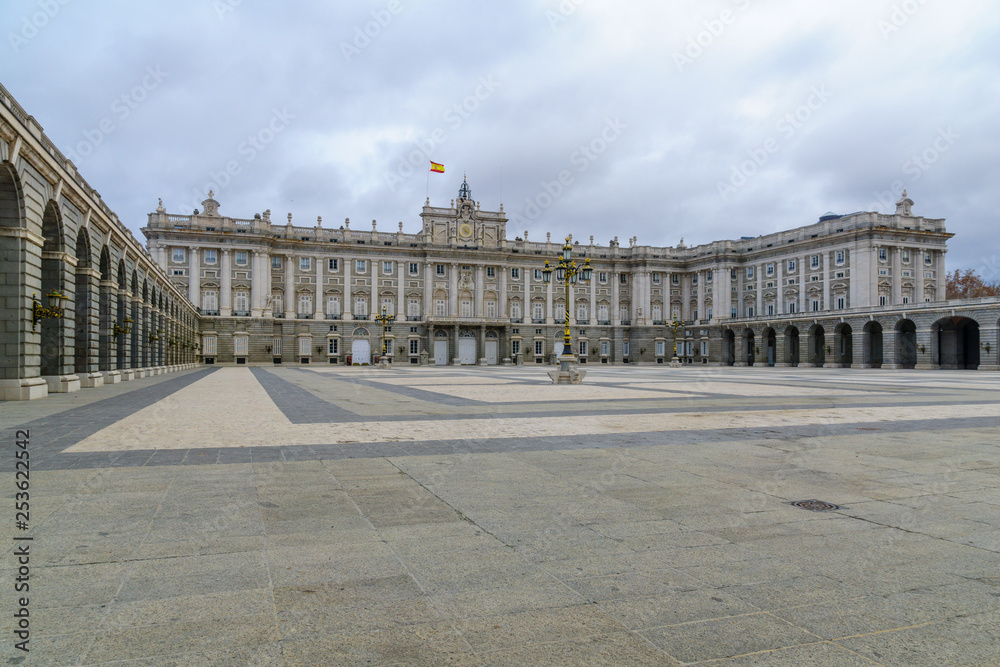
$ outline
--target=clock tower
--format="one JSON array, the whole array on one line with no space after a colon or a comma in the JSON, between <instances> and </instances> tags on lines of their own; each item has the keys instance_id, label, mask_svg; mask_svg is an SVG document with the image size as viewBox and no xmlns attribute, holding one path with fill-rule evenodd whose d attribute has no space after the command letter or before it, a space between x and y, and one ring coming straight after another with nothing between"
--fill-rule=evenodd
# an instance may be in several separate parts
<instances>
[{"instance_id":1,"label":"clock tower","mask_svg":"<svg viewBox=\"0 0 1000 667\"><path fill-rule=\"evenodd\" d=\"M457 199L453 200L450 207L446 209L425 205L422 214L424 233L431 243L473 248L496 248L505 246L505 224L507 220L501 206L498 212L481 211L480 203L474 200L467 179L463 178L463 182L459 190Z\"/></svg>"}]
</instances>

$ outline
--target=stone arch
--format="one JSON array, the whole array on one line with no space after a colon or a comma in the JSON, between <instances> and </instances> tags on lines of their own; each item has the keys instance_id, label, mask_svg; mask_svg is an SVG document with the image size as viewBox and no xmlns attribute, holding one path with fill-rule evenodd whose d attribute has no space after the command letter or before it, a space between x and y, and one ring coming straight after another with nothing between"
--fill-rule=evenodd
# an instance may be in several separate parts
<instances>
[{"instance_id":1,"label":"stone arch","mask_svg":"<svg viewBox=\"0 0 1000 667\"><path fill-rule=\"evenodd\" d=\"M800 364L800 335L798 327L791 325L784 330L785 346L783 363L795 367Z\"/></svg>"},{"instance_id":2,"label":"stone arch","mask_svg":"<svg viewBox=\"0 0 1000 667\"><path fill-rule=\"evenodd\" d=\"M777 335L775 331L772 327L768 326L763 331L761 337L761 348L764 362L770 367L774 367L778 362Z\"/></svg>"},{"instance_id":3,"label":"stone arch","mask_svg":"<svg viewBox=\"0 0 1000 667\"><path fill-rule=\"evenodd\" d=\"M0 380L11 381L9 394L7 389L0 390L0 399L13 398L18 399L27 397L21 383L15 381L31 376L37 376L37 370L26 368L25 344L27 335L31 335L30 318L29 298L33 292L39 292L41 288L38 275L29 271L24 258L30 251L37 256L38 249L27 239L12 235L0 235L0 256L5 258L4 271L12 275L20 275L24 285L20 287L15 284L5 286L14 292L0 300L0 322L14 323L15 329L8 329L8 336L17 337L0 347ZM26 225L24 201L20 180L12 165L6 161L0 164L0 228L13 229L24 229Z\"/></svg>"},{"instance_id":4,"label":"stone arch","mask_svg":"<svg viewBox=\"0 0 1000 667\"><path fill-rule=\"evenodd\" d=\"M970 317L954 316L941 319L934 323L932 330L936 344L937 342L934 363L944 369L977 369L980 363L980 325L978 321Z\"/></svg>"},{"instance_id":5,"label":"stone arch","mask_svg":"<svg viewBox=\"0 0 1000 667\"><path fill-rule=\"evenodd\" d=\"M741 340L740 359L737 365L754 366L757 359L757 341L755 333L751 327L746 327L741 334Z\"/></svg>"},{"instance_id":6,"label":"stone arch","mask_svg":"<svg viewBox=\"0 0 1000 667\"><path fill-rule=\"evenodd\" d=\"M807 359L809 364L816 367L821 367L825 365L826 361L826 332L822 325L815 323L808 329Z\"/></svg>"},{"instance_id":7,"label":"stone arch","mask_svg":"<svg viewBox=\"0 0 1000 667\"><path fill-rule=\"evenodd\" d=\"M56 291L68 298L61 302L65 313L62 318L48 318L40 321L37 326L41 333L41 374L48 378L50 391L61 389L58 377L68 375L72 372L71 352L74 336L74 302L71 289L75 282L71 268L66 262L67 252L62 215L54 201L50 200L45 207L42 220L42 232L44 239L41 264L42 269L41 291L37 298L43 304L56 305L47 295Z\"/></svg>"},{"instance_id":8,"label":"stone arch","mask_svg":"<svg viewBox=\"0 0 1000 667\"><path fill-rule=\"evenodd\" d=\"M832 348L834 364L840 367L850 367L853 362L853 329L847 322L841 322L834 328L834 339Z\"/></svg>"},{"instance_id":9,"label":"stone arch","mask_svg":"<svg viewBox=\"0 0 1000 667\"><path fill-rule=\"evenodd\" d=\"M917 361L917 340L916 325L912 320L906 319L900 319L894 327L896 340L895 349L895 364L900 368L910 369L915 368Z\"/></svg>"},{"instance_id":10,"label":"stone arch","mask_svg":"<svg viewBox=\"0 0 1000 667\"><path fill-rule=\"evenodd\" d=\"M863 333L863 364L866 367L877 368L882 368L884 353L883 348L883 327L878 321L872 320L864 324Z\"/></svg>"},{"instance_id":11,"label":"stone arch","mask_svg":"<svg viewBox=\"0 0 1000 667\"><path fill-rule=\"evenodd\" d=\"M736 349L735 334L730 328L723 331L722 342L722 363L726 366L732 366L735 364L736 356Z\"/></svg>"},{"instance_id":12,"label":"stone arch","mask_svg":"<svg viewBox=\"0 0 1000 667\"><path fill-rule=\"evenodd\" d=\"M75 307L75 344L74 369L76 374L81 376L98 371L97 361L99 354L99 310L100 300L98 279L99 271L93 267L91 242L87 229L81 228L77 235L75 254L76 260L74 303ZM84 383L91 387L90 378L83 377Z\"/></svg>"}]
</instances>

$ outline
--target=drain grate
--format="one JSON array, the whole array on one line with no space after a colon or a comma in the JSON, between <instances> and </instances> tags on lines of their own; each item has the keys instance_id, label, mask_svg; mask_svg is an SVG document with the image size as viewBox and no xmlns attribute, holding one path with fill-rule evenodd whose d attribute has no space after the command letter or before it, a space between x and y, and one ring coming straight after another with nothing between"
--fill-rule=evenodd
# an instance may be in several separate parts
<instances>
[{"instance_id":1,"label":"drain grate","mask_svg":"<svg viewBox=\"0 0 1000 667\"><path fill-rule=\"evenodd\" d=\"M818 512L842 509L840 506L827 502L815 499L805 500L792 502L791 505L804 509Z\"/></svg>"}]
</instances>

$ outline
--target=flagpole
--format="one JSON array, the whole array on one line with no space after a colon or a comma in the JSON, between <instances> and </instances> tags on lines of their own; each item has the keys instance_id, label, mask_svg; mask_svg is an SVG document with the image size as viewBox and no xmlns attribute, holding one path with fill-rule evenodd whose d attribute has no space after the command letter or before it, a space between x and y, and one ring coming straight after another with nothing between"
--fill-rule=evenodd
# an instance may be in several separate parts
<instances>
[{"instance_id":1,"label":"flagpole","mask_svg":"<svg viewBox=\"0 0 1000 667\"><path fill-rule=\"evenodd\" d=\"M426 196L426 200L430 201L429 200L429 180L430 168L428 168L427 175Z\"/></svg>"},{"instance_id":2,"label":"flagpole","mask_svg":"<svg viewBox=\"0 0 1000 667\"><path fill-rule=\"evenodd\" d=\"M503 201L503 168L501 164L500 169L500 203L502 207Z\"/></svg>"}]
</instances>

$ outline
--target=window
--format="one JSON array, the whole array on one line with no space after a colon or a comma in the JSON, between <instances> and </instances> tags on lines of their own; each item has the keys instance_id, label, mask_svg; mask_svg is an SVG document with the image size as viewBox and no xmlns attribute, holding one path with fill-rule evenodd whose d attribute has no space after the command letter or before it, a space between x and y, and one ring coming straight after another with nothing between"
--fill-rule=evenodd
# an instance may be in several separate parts
<instances>
[{"instance_id":1,"label":"window","mask_svg":"<svg viewBox=\"0 0 1000 667\"><path fill-rule=\"evenodd\" d=\"M185 274L185 270L183 269L173 269L172 271L172 275L177 276L184 276Z\"/></svg>"},{"instance_id":2,"label":"window","mask_svg":"<svg viewBox=\"0 0 1000 667\"><path fill-rule=\"evenodd\" d=\"M775 308L774 304L768 304L767 307L767 315L772 317L775 313Z\"/></svg>"},{"instance_id":3,"label":"window","mask_svg":"<svg viewBox=\"0 0 1000 667\"><path fill-rule=\"evenodd\" d=\"M884 295L880 295L879 298L879 305L882 306L886 306L887 304L887 297Z\"/></svg>"},{"instance_id":4,"label":"window","mask_svg":"<svg viewBox=\"0 0 1000 667\"><path fill-rule=\"evenodd\" d=\"M837 251L836 252L836 263L839 264L843 264L845 261L845 251L841 250Z\"/></svg>"},{"instance_id":5,"label":"window","mask_svg":"<svg viewBox=\"0 0 1000 667\"><path fill-rule=\"evenodd\" d=\"M623 355L624 357L628 357L630 353L630 342L628 341L624 341L623 344Z\"/></svg>"},{"instance_id":6,"label":"window","mask_svg":"<svg viewBox=\"0 0 1000 667\"><path fill-rule=\"evenodd\" d=\"M765 285L766 288L773 288L774 286L774 282L772 281L768 281Z\"/></svg>"},{"instance_id":7,"label":"window","mask_svg":"<svg viewBox=\"0 0 1000 667\"><path fill-rule=\"evenodd\" d=\"M583 303L579 303L577 306L577 310L576 317L578 321L583 321L588 320L589 310L587 305Z\"/></svg>"},{"instance_id":8,"label":"window","mask_svg":"<svg viewBox=\"0 0 1000 667\"><path fill-rule=\"evenodd\" d=\"M606 284L607 282L607 273L605 272L599 272L598 275L598 279L600 284Z\"/></svg>"},{"instance_id":9,"label":"window","mask_svg":"<svg viewBox=\"0 0 1000 667\"><path fill-rule=\"evenodd\" d=\"M532 305L532 318L535 320L540 320L544 319L544 306L542 302L534 302Z\"/></svg>"},{"instance_id":10,"label":"window","mask_svg":"<svg viewBox=\"0 0 1000 667\"><path fill-rule=\"evenodd\" d=\"M810 282L819 282L820 278L820 276L816 275L814 275L810 277Z\"/></svg>"},{"instance_id":11,"label":"window","mask_svg":"<svg viewBox=\"0 0 1000 667\"><path fill-rule=\"evenodd\" d=\"M910 252L907 248L902 251L902 260L905 264L910 262Z\"/></svg>"},{"instance_id":12,"label":"window","mask_svg":"<svg viewBox=\"0 0 1000 667\"><path fill-rule=\"evenodd\" d=\"M661 340L657 340L655 343L655 352L656 356L664 356L665 352L665 341Z\"/></svg>"},{"instance_id":13,"label":"window","mask_svg":"<svg viewBox=\"0 0 1000 667\"><path fill-rule=\"evenodd\" d=\"M313 312L312 301L312 295L308 293L300 293L298 300L298 308L297 312L299 316L309 315Z\"/></svg>"},{"instance_id":14,"label":"window","mask_svg":"<svg viewBox=\"0 0 1000 667\"><path fill-rule=\"evenodd\" d=\"M905 277L912 277L912 271L908 270L904 270L902 273L902 276Z\"/></svg>"},{"instance_id":15,"label":"window","mask_svg":"<svg viewBox=\"0 0 1000 667\"><path fill-rule=\"evenodd\" d=\"M361 295L354 298L354 309L353 314L360 318L366 318L368 315L368 300L367 296Z\"/></svg>"},{"instance_id":16,"label":"window","mask_svg":"<svg viewBox=\"0 0 1000 667\"><path fill-rule=\"evenodd\" d=\"M698 273L694 273L693 275L692 273L692 284L697 286L699 278L699 274Z\"/></svg>"},{"instance_id":17,"label":"window","mask_svg":"<svg viewBox=\"0 0 1000 667\"><path fill-rule=\"evenodd\" d=\"M539 356L543 355L544 351L544 341L540 340L535 340L535 356Z\"/></svg>"},{"instance_id":18,"label":"window","mask_svg":"<svg viewBox=\"0 0 1000 667\"><path fill-rule=\"evenodd\" d=\"M933 260L931 253L924 253L924 264L927 265L931 265Z\"/></svg>"},{"instance_id":19,"label":"window","mask_svg":"<svg viewBox=\"0 0 1000 667\"><path fill-rule=\"evenodd\" d=\"M366 260L356 260L356 273L360 274L364 274L367 269L367 264Z\"/></svg>"},{"instance_id":20,"label":"window","mask_svg":"<svg viewBox=\"0 0 1000 667\"><path fill-rule=\"evenodd\" d=\"M880 261L887 261L887 249L885 248L879 248L878 251L878 257Z\"/></svg>"},{"instance_id":21,"label":"window","mask_svg":"<svg viewBox=\"0 0 1000 667\"><path fill-rule=\"evenodd\" d=\"M274 336L272 343L272 356L281 356L282 352L282 338L278 336Z\"/></svg>"},{"instance_id":22,"label":"window","mask_svg":"<svg viewBox=\"0 0 1000 667\"><path fill-rule=\"evenodd\" d=\"M746 278L749 279L753 279L755 274L755 267L747 267L746 270Z\"/></svg>"},{"instance_id":23,"label":"window","mask_svg":"<svg viewBox=\"0 0 1000 667\"><path fill-rule=\"evenodd\" d=\"M248 262L248 252L240 250L235 252L235 263L238 265L245 266Z\"/></svg>"},{"instance_id":24,"label":"window","mask_svg":"<svg viewBox=\"0 0 1000 667\"><path fill-rule=\"evenodd\" d=\"M846 306L846 298L844 297L837 297L836 303L837 305L837 309L844 309Z\"/></svg>"},{"instance_id":25,"label":"window","mask_svg":"<svg viewBox=\"0 0 1000 667\"><path fill-rule=\"evenodd\" d=\"M211 264L213 265L217 263L217 251L214 249L206 249L204 256L206 264ZM278 259L280 260L280 256Z\"/></svg>"},{"instance_id":26,"label":"window","mask_svg":"<svg viewBox=\"0 0 1000 667\"><path fill-rule=\"evenodd\" d=\"M882 276L888 276L889 272L888 269L879 269L879 275Z\"/></svg>"},{"instance_id":27,"label":"window","mask_svg":"<svg viewBox=\"0 0 1000 667\"><path fill-rule=\"evenodd\" d=\"M680 320L681 316L681 310L679 306L674 306L671 312L671 316L673 320ZM734 310L733 317L737 316L736 315Z\"/></svg>"},{"instance_id":28,"label":"window","mask_svg":"<svg viewBox=\"0 0 1000 667\"><path fill-rule=\"evenodd\" d=\"M902 302L905 306L905 304L909 304L910 300L908 296L904 296L902 299Z\"/></svg>"},{"instance_id":29,"label":"window","mask_svg":"<svg viewBox=\"0 0 1000 667\"><path fill-rule=\"evenodd\" d=\"M845 272L841 271L842 272L836 272L835 277L838 278L843 278L846 276Z\"/></svg>"},{"instance_id":30,"label":"window","mask_svg":"<svg viewBox=\"0 0 1000 667\"><path fill-rule=\"evenodd\" d=\"M811 257L811 268L818 268L820 265L820 256L818 255L814 255L812 256Z\"/></svg>"},{"instance_id":31,"label":"window","mask_svg":"<svg viewBox=\"0 0 1000 667\"><path fill-rule=\"evenodd\" d=\"M610 318L609 317L609 309L608 304L604 303L598 305L598 318L599 322L608 322Z\"/></svg>"},{"instance_id":32,"label":"window","mask_svg":"<svg viewBox=\"0 0 1000 667\"><path fill-rule=\"evenodd\" d=\"M933 278L934 276L933 272L925 272L924 274L925 278Z\"/></svg>"},{"instance_id":33,"label":"window","mask_svg":"<svg viewBox=\"0 0 1000 667\"><path fill-rule=\"evenodd\" d=\"M539 269L535 269L534 272L533 279L537 282L542 280L542 271Z\"/></svg>"},{"instance_id":34,"label":"window","mask_svg":"<svg viewBox=\"0 0 1000 667\"><path fill-rule=\"evenodd\" d=\"M711 307L707 308L707 318L712 320L713 316L713 309L714 308Z\"/></svg>"},{"instance_id":35,"label":"window","mask_svg":"<svg viewBox=\"0 0 1000 667\"><path fill-rule=\"evenodd\" d=\"M588 356L588 341L579 341L579 356L584 357Z\"/></svg>"},{"instance_id":36,"label":"window","mask_svg":"<svg viewBox=\"0 0 1000 667\"><path fill-rule=\"evenodd\" d=\"M279 270L282 268L282 260L281 256L271 256L271 265L272 269ZM207 250L206 252L206 262L207 260Z\"/></svg>"},{"instance_id":37,"label":"window","mask_svg":"<svg viewBox=\"0 0 1000 667\"><path fill-rule=\"evenodd\" d=\"M522 319L522 309L520 301L512 301L510 305L510 315L512 319Z\"/></svg>"},{"instance_id":38,"label":"window","mask_svg":"<svg viewBox=\"0 0 1000 667\"><path fill-rule=\"evenodd\" d=\"M217 354L217 336L205 336L202 341L203 356L213 356Z\"/></svg>"},{"instance_id":39,"label":"window","mask_svg":"<svg viewBox=\"0 0 1000 667\"><path fill-rule=\"evenodd\" d=\"M626 273L623 273L619 274L619 280L620 284L627 284L628 280L628 276Z\"/></svg>"},{"instance_id":40,"label":"window","mask_svg":"<svg viewBox=\"0 0 1000 667\"><path fill-rule=\"evenodd\" d=\"M339 270L339 259L333 258L328 259L328 271L335 272Z\"/></svg>"},{"instance_id":41,"label":"window","mask_svg":"<svg viewBox=\"0 0 1000 667\"><path fill-rule=\"evenodd\" d=\"M792 259L794 260L788 260L787 265L787 271L790 272L794 272L796 269L796 260Z\"/></svg>"},{"instance_id":42,"label":"window","mask_svg":"<svg viewBox=\"0 0 1000 667\"><path fill-rule=\"evenodd\" d=\"M331 355L339 355L339 338L328 338L328 353Z\"/></svg>"},{"instance_id":43,"label":"window","mask_svg":"<svg viewBox=\"0 0 1000 667\"><path fill-rule=\"evenodd\" d=\"M410 339L409 344L409 355L415 355L419 354L419 346L420 342L419 339Z\"/></svg>"},{"instance_id":44,"label":"window","mask_svg":"<svg viewBox=\"0 0 1000 667\"><path fill-rule=\"evenodd\" d=\"M712 283L714 279L714 271L708 271L706 275L706 283Z\"/></svg>"},{"instance_id":45,"label":"window","mask_svg":"<svg viewBox=\"0 0 1000 667\"><path fill-rule=\"evenodd\" d=\"M511 278L516 280L521 278L520 277L520 269L518 268L512 268L511 271Z\"/></svg>"},{"instance_id":46,"label":"window","mask_svg":"<svg viewBox=\"0 0 1000 667\"><path fill-rule=\"evenodd\" d=\"M446 275L445 266L446 265L441 264L437 264L436 267L436 275L438 276L442 276Z\"/></svg>"},{"instance_id":47,"label":"window","mask_svg":"<svg viewBox=\"0 0 1000 667\"><path fill-rule=\"evenodd\" d=\"M796 302L792 301L786 304L786 312L790 314L793 314L797 312Z\"/></svg>"},{"instance_id":48,"label":"window","mask_svg":"<svg viewBox=\"0 0 1000 667\"><path fill-rule=\"evenodd\" d=\"M497 302L493 299L485 301L485 307L486 317L490 319L496 319L497 315Z\"/></svg>"},{"instance_id":49,"label":"window","mask_svg":"<svg viewBox=\"0 0 1000 667\"><path fill-rule=\"evenodd\" d=\"M341 310L340 295L328 295L326 301L326 316L334 318L339 318L341 314Z\"/></svg>"},{"instance_id":50,"label":"window","mask_svg":"<svg viewBox=\"0 0 1000 667\"><path fill-rule=\"evenodd\" d=\"M410 275L417 275L419 271L418 263L410 262L408 266L408 271Z\"/></svg>"},{"instance_id":51,"label":"window","mask_svg":"<svg viewBox=\"0 0 1000 667\"><path fill-rule=\"evenodd\" d=\"M394 297L381 297L380 313L395 316L396 314L396 303Z\"/></svg>"},{"instance_id":52,"label":"window","mask_svg":"<svg viewBox=\"0 0 1000 667\"><path fill-rule=\"evenodd\" d=\"M305 337L301 337L298 339L299 345L299 357L311 357L311 352L312 338L307 336Z\"/></svg>"},{"instance_id":53,"label":"window","mask_svg":"<svg viewBox=\"0 0 1000 667\"><path fill-rule=\"evenodd\" d=\"M738 316L738 310L736 306L733 306L731 310L731 318L737 318Z\"/></svg>"},{"instance_id":54,"label":"window","mask_svg":"<svg viewBox=\"0 0 1000 667\"><path fill-rule=\"evenodd\" d=\"M274 313L283 313L283 294L279 293L271 295L271 308Z\"/></svg>"},{"instance_id":55,"label":"window","mask_svg":"<svg viewBox=\"0 0 1000 667\"><path fill-rule=\"evenodd\" d=\"M513 340L511 344L512 355L516 355L520 354L521 346L521 340Z\"/></svg>"},{"instance_id":56,"label":"window","mask_svg":"<svg viewBox=\"0 0 1000 667\"><path fill-rule=\"evenodd\" d=\"M731 273L731 280L733 281L737 280L737 270L732 268ZM674 283L675 285L678 281L676 280L677 276L675 274L674 277Z\"/></svg>"},{"instance_id":57,"label":"window","mask_svg":"<svg viewBox=\"0 0 1000 667\"><path fill-rule=\"evenodd\" d=\"M299 259L300 267L300 271L310 271L312 266L311 262L311 258L307 257L302 257Z\"/></svg>"},{"instance_id":58,"label":"window","mask_svg":"<svg viewBox=\"0 0 1000 667\"><path fill-rule=\"evenodd\" d=\"M815 299L811 300L811 308L813 312L817 312L820 311L820 302L818 299Z\"/></svg>"},{"instance_id":59,"label":"window","mask_svg":"<svg viewBox=\"0 0 1000 667\"><path fill-rule=\"evenodd\" d=\"M766 275L769 276L773 276L775 271L775 265L772 263L766 265Z\"/></svg>"},{"instance_id":60,"label":"window","mask_svg":"<svg viewBox=\"0 0 1000 667\"><path fill-rule=\"evenodd\" d=\"M602 340L600 343L600 354L603 356L609 356L610 352L610 341Z\"/></svg>"},{"instance_id":61,"label":"window","mask_svg":"<svg viewBox=\"0 0 1000 667\"><path fill-rule=\"evenodd\" d=\"M237 313L247 313L249 310L249 296L248 292L241 290L234 292L233 309Z\"/></svg>"},{"instance_id":62,"label":"window","mask_svg":"<svg viewBox=\"0 0 1000 667\"><path fill-rule=\"evenodd\" d=\"M747 306L746 309L746 317L754 317L755 315L755 310L754 306Z\"/></svg>"},{"instance_id":63,"label":"window","mask_svg":"<svg viewBox=\"0 0 1000 667\"><path fill-rule=\"evenodd\" d=\"M210 313L217 313L219 309L218 302L218 290L204 290L202 294L202 307L205 312Z\"/></svg>"},{"instance_id":64,"label":"window","mask_svg":"<svg viewBox=\"0 0 1000 667\"><path fill-rule=\"evenodd\" d=\"M383 274L387 275L391 275L393 271L393 262L389 261L382 261L382 270Z\"/></svg>"},{"instance_id":65,"label":"window","mask_svg":"<svg viewBox=\"0 0 1000 667\"><path fill-rule=\"evenodd\" d=\"M420 317L420 298L409 298L407 302L407 317Z\"/></svg>"},{"instance_id":66,"label":"window","mask_svg":"<svg viewBox=\"0 0 1000 667\"><path fill-rule=\"evenodd\" d=\"M445 299L439 299L435 301L435 316L439 317L443 317L447 315L447 304Z\"/></svg>"},{"instance_id":67,"label":"window","mask_svg":"<svg viewBox=\"0 0 1000 667\"><path fill-rule=\"evenodd\" d=\"M701 349L700 356L705 357L709 356L708 355L708 341L701 341Z\"/></svg>"},{"instance_id":68,"label":"window","mask_svg":"<svg viewBox=\"0 0 1000 667\"><path fill-rule=\"evenodd\" d=\"M460 302L460 317L465 318L472 318L472 301L469 299L462 299Z\"/></svg>"},{"instance_id":69,"label":"window","mask_svg":"<svg viewBox=\"0 0 1000 667\"><path fill-rule=\"evenodd\" d=\"M652 273L652 283L657 285L660 284L660 274L656 272Z\"/></svg>"},{"instance_id":70,"label":"window","mask_svg":"<svg viewBox=\"0 0 1000 667\"><path fill-rule=\"evenodd\" d=\"M488 266L490 267L486 267L486 276L490 278L494 278L496 273L495 268L496 267Z\"/></svg>"},{"instance_id":71,"label":"window","mask_svg":"<svg viewBox=\"0 0 1000 667\"><path fill-rule=\"evenodd\" d=\"M174 248L173 251L172 258L173 262L178 263L183 263L185 260L185 250L182 248Z\"/></svg>"}]
</instances>

